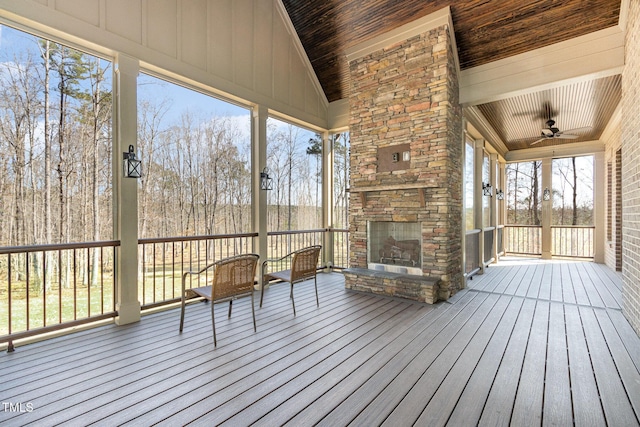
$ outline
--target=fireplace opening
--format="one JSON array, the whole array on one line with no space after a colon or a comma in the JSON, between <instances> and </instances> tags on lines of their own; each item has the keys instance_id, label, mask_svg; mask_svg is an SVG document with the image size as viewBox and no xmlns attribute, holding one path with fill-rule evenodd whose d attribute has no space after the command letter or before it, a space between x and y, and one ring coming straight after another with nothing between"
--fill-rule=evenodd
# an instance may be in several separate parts
<instances>
[{"instance_id":1,"label":"fireplace opening","mask_svg":"<svg viewBox=\"0 0 640 427\"><path fill-rule=\"evenodd\" d=\"M397 222L369 221L367 225L368 241L368 269L379 270L407 274L422 275L421 225L419 222Z\"/></svg>"}]
</instances>

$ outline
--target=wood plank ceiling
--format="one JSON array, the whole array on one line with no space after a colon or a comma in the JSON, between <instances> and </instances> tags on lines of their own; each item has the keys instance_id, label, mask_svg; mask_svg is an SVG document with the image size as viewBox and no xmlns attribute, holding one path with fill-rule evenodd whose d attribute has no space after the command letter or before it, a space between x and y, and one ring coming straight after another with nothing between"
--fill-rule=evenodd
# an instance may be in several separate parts
<instances>
[{"instance_id":1,"label":"wood plank ceiling","mask_svg":"<svg viewBox=\"0 0 640 427\"><path fill-rule=\"evenodd\" d=\"M413 0L282 0L329 101L334 101L349 97L349 78L345 52L351 47L448 6L451 10L461 69L468 69L617 25L621 7L621 0L503 0L499 1L477 0L460 1L446 0L417 1ZM573 142L598 139L609 120L620 98L620 75L598 80L478 106L510 150L525 148L538 139L547 119L552 118L561 131L590 126L588 131L582 131ZM539 147L566 141L555 139L540 142ZM584 105L578 112L575 107L578 101Z\"/></svg>"}]
</instances>

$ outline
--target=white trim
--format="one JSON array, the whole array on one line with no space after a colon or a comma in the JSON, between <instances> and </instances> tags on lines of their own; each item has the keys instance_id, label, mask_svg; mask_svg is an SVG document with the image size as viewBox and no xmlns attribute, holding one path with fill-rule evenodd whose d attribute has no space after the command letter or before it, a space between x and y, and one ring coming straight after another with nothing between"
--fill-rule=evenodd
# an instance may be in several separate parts
<instances>
[{"instance_id":1,"label":"white trim","mask_svg":"<svg viewBox=\"0 0 640 427\"><path fill-rule=\"evenodd\" d=\"M332 130L347 127L349 126L350 116L350 106L348 98L344 98L339 100L331 102L328 107L328 129Z\"/></svg>"},{"instance_id":2,"label":"white trim","mask_svg":"<svg viewBox=\"0 0 640 427\"><path fill-rule=\"evenodd\" d=\"M473 106L464 108L464 116L468 121L489 143L492 147L496 149L497 153L504 158L509 151L509 150L504 142L490 124L486 120L484 116L477 107Z\"/></svg>"},{"instance_id":3,"label":"white trim","mask_svg":"<svg viewBox=\"0 0 640 427\"><path fill-rule=\"evenodd\" d=\"M346 59L349 62L375 52L395 43L403 41L409 38L443 26L448 26L450 30L451 40L457 72L460 74L460 70L458 54L453 23L449 6L448 6L437 11L409 23L351 47L346 50Z\"/></svg>"},{"instance_id":4,"label":"white trim","mask_svg":"<svg viewBox=\"0 0 640 427\"><path fill-rule=\"evenodd\" d=\"M527 161L537 159L570 157L575 156L588 155L604 151L605 147L602 141L596 140L592 141L565 144L559 146L539 147L510 151L506 154L505 158L507 162L512 162Z\"/></svg>"},{"instance_id":5,"label":"white trim","mask_svg":"<svg viewBox=\"0 0 640 427\"><path fill-rule=\"evenodd\" d=\"M324 102L326 108L330 104L316 74L314 69L300 40L288 13L281 0L274 0L275 6L283 21L287 30L291 37L294 45L298 54L301 58L307 69L308 74L320 96Z\"/></svg>"},{"instance_id":6,"label":"white trim","mask_svg":"<svg viewBox=\"0 0 640 427\"><path fill-rule=\"evenodd\" d=\"M461 71L460 76L460 103L465 106L476 105L524 94L566 85L570 83L589 80L621 73L624 66L624 34L617 25L606 29L483 65Z\"/></svg>"},{"instance_id":7,"label":"white trim","mask_svg":"<svg viewBox=\"0 0 640 427\"><path fill-rule=\"evenodd\" d=\"M619 102L614 112L611 117L611 118L600 137L600 141L608 142L612 138L613 134L621 128L622 108L622 102Z\"/></svg>"},{"instance_id":8,"label":"white trim","mask_svg":"<svg viewBox=\"0 0 640 427\"><path fill-rule=\"evenodd\" d=\"M626 33L627 28L629 8L630 0L621 0L619 20L618 25L622 31Z\"/></svg>"}]
</instances>

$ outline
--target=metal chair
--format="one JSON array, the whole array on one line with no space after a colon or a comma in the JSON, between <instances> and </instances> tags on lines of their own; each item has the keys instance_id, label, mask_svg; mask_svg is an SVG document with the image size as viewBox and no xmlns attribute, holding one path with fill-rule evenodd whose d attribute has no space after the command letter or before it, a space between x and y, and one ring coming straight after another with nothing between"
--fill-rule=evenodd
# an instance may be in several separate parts
<instances>
[{"instance_id":1,"label":"metal chair","mask_svg":"<svg viewBox=\"0 0 640 427\"><path fill-rule=\"evenodd\" d=\"M322 247L319 245L315 245L292 252L279 259L269 259L264 261L262 265L262 283L261 290L260 307L262 307L265 283L270 280L277 279L290 283L291 288L290 295L292 303L294 315L296 315L295 305L293 291L294 284L309 279L313 278L315 287L317 305L319 308L316 273L319 256ZM269 263L278 263L289 257L292 257L291 262L291 268L287 270L272 272L266 272Z\"/></svg>"},{"instance_id":2,"label":"metal chair","mask_svg":"<svg viewBox=\"0 0 640 427\"><path fill-rule=\"evenodd\" d=\"M259 255L255 254L243 254L218 261L210 264L198 271L189 271L184 273L182 279L180 333L183 329L186 299L200 296L211 302L211 314L213 329L214 346L217 346L214 312L214 304L229 301L229 310L228 317L231 317L232 305L233 300L245 296L250 296L252 311L254 331L257 331L256 325L253 295L256 269ZM211 285L207 286L186 289L186 278L190 275L198 276L212 269Z\"/></svg>"}]
</instances>

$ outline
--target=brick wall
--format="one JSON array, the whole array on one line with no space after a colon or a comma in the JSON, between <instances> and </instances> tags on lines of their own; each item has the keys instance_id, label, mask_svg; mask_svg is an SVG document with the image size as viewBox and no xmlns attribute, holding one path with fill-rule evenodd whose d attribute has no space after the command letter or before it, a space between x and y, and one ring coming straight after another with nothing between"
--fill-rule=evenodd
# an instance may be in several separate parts
<instances>
[{"instance_id":1,"label":"brick wall","mask_svg":"<svg viewBox=\"0 0 640 427\"><path fill-rule=\"evenodd\" d=\"M636 331L640 335L640 214L640 147L640 114L638 114L638 105L640 105L640 2L632 0L629 4L629 10L625 44L625 68L623 72L622 87L622 135L621 139L622 153L622 234L623 238L622 253L623 293L623 312Z\"/></svg>"},{"instance_id":2,"label":"brick wall","mask_svg":"<svg viewBox=\"0 0 640 427\"><path fill-rule=\"evenodd\" d=\"M423 251L423 274L440 277L440 298L445 299L462 287L461 255L462 169L462 112L458 98L459 88L448 26L443 26L387 47L350 62L351 81L350 112L351 184L350 218L351 268L367 268L367 221L419 221L422 225ZM380 170L379 150L402 144L409 144L411 159L408 167L395 170Z\"/></svg>"},{"instance_id":3,"label":"brick wall","mask_svg":"<svg viewBox=\"0 0 640 427\"><path fill-rule=\"evenodd\" d=\"M622 173L621 168L622 166L620 152L621 130L616 130L605 143L605 162L607 166L606 201L607 199L607 227L605 249L605 264L610 268L614 270L621 271L622 249L622 232L621 228L622 218L621 191L622 187L621 177Z\"/></svg>"}]
</instances>

